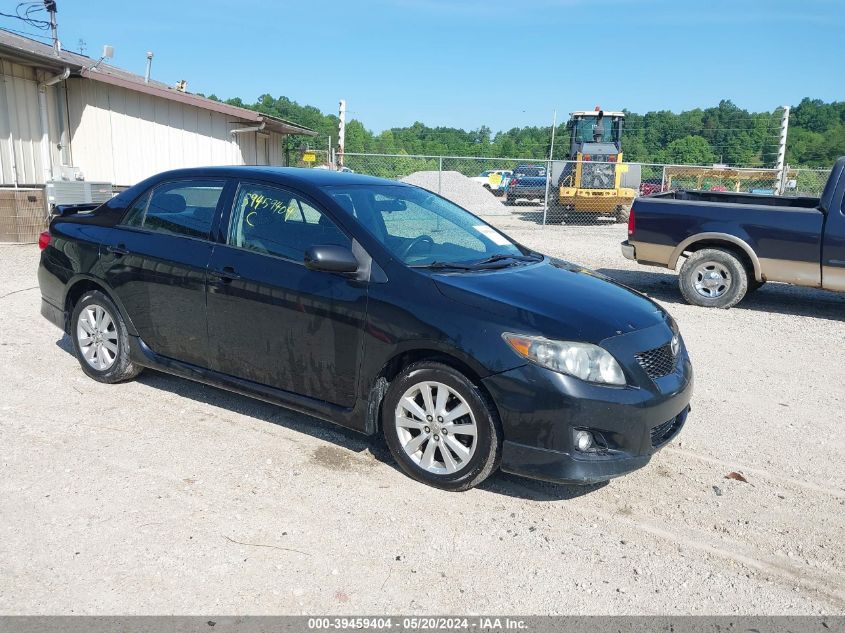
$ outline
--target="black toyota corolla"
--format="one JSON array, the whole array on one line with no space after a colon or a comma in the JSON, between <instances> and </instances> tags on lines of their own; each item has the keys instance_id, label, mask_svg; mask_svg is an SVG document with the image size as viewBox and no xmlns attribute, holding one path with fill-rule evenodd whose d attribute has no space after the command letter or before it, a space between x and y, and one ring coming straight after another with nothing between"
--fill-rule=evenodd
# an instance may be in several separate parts
<instances>
[{"instance_id":1,"label":"black toyota corolla","mask_svg":"<svg viewBox=\"0 0 845 633\"><path fill-rule=\"evenodd\" d=\"M63 207L41 238L40 283L43 315L69 335L83 371L97 381L113 383L133 378L146 366L285 406L369 434L382 433L399 466L414 479L448 490L463 490L478 484L497 469L550 481L587 483L605 480L644 466L654 452L678 434L687 417L693 382L689 357L674 320L653 301L585 268L532 251L453 203L421 188L377 178L318 170L250 167L188 169L161 173L129 189L102 206Z\"/></svg>"}]
</instances>

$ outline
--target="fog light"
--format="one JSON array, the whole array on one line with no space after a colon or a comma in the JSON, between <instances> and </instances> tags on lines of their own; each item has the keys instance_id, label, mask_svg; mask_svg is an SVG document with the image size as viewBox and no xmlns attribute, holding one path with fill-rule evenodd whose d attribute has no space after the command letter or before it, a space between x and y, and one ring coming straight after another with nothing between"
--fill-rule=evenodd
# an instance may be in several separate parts
<instances>
[{"instance_id":1,"label":"fog light","mask_svg":"<svg viewBox=\"0 0 845 633\"><path fill-rule=\"evenodd\" d=\"M575 445L577 449L582 452L588 451L592 447L593 443L593 438L590 432L581 430L575 432Z\"/></svg>"}]
</instances>

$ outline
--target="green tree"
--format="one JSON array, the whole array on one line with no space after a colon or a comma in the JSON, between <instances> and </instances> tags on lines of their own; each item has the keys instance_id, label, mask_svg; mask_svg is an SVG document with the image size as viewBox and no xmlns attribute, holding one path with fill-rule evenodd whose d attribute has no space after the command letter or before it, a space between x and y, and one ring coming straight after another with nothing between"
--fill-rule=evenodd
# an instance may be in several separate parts
<instances>
[{"instance_id":1,"label":"green tree","mask_svg":"<svg viewBox=\"0 0 845 633\"><path fill-rule=\"evenodd\" d=\"M703 165L708 165L715 162L716 157L710 145L706 139L700 136L688 136L671 141L663 152L661 162L676 164Z\"/></svg>"}]
</instances>

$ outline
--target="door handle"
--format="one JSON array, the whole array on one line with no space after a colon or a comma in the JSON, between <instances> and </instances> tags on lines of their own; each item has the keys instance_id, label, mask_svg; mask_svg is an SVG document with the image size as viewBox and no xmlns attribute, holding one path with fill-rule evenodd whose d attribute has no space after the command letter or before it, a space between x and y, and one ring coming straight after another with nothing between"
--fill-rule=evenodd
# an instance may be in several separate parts
<instances>
[{"instance_id":1,"label":"door handle","mask_svg":"<svg viewBox=\"0 0 845 633\"><path fill-rule=\"evenodd\" d=\"M234 280L240 279L240 275L231 267L227 266L221 270L211 270L210 275L217 278L219 283L228 283Z\"/></svg>"},{"instance_id":2,"label":"door handle","mask_svg":"<svg viewBox=\"0 0 845 633\"><path fill-rule=\"evenodd\" d=\"M125 246L124 244L119 244L115 246L111 245L107 246L106 250L117 257L121 257L128 254L129 250Z\"/></svg>"}]
</instances>

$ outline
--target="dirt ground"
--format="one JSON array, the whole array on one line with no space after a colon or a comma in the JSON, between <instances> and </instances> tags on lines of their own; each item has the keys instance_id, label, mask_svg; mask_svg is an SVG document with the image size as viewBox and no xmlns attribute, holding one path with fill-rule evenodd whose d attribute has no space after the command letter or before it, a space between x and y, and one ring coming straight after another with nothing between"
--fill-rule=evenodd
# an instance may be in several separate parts
<instances>
[{"instance_id":1,"label":"dirt ground","mask_svg":"<svg viewBox=\"0 0 845 633\"><path fill-rule=\"evenodd\" d=\"M845 296L770 284L732 310L717 312L683 304L671 271L635 266L618 252L625 227L538 227L531 211L517 208L512 217L490 218L527 245L601 271L654 297L669 309L681 326L697 372L692 414L682 435L640 471L595 488L559 486L498 474L480 488L463 494L445 493L412 482L393 466L383 443L257 401L151 371L124 385L106 386L85 378L61 333L39 315L36 246L0 246L0 484L0 614L266 614L331 613L712 614L845 614ZM731 472L742 472L748 483L724 478Z\"/></svg>"}]
</instances>

